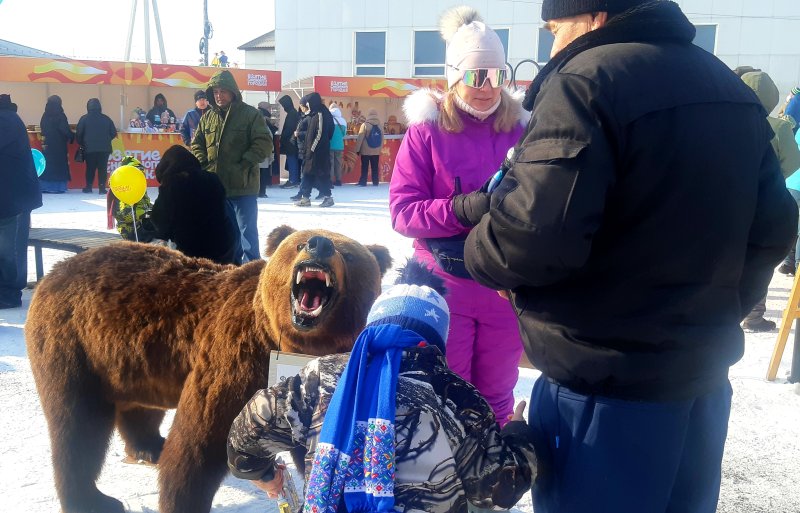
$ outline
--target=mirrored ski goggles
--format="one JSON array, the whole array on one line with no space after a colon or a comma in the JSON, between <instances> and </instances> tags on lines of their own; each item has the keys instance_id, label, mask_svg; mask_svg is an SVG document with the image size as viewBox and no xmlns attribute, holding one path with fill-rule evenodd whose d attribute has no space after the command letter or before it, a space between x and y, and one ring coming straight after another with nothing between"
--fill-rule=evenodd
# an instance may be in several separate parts
<instances>
[{"instance_id":1,"label":"mirrored ski goggles","mask_svg":"<svg viewBox=\"0 0 800 513\"><path fill-rule=\"evenodd\" d=\"M494 89L500 87L506 82L507 68L486 68L482 69L458 70L463 72L462 79L463 83L468 86L474 88L482 88L485 84L487 78Z\"/></svg>"}]
</instances>

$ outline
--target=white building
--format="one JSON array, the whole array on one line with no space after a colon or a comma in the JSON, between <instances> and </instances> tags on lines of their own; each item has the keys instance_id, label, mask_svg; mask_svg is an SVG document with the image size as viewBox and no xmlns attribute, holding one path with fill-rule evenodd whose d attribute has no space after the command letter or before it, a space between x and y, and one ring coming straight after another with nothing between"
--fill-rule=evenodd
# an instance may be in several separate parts
<instances>
[{"instance_id":1,"label":"white building","mask_svg":"<svg viewBox=\"0 0 800 513\"><path fill-rule=\"evenodd\" d=\"M468 4L477 8L488 24L500 34L507 51L508 62L515 67L524 59L533 59L542 64L549 58L551 38L541 27L541 0L275 0L275 30L240 47L246 51L245 65L249 68L268 67L282 71L283 83L315 75L350 76L381 76L399 78L443 76L444 44L438 34L437 20L442 12L454 5ZM800 0L677 0L683 10L698 29L696 43L712 52L732 68L741 65L750 65L768 72L778 85L782 97L800 81ZM531 64L522 63L517 78L530 80L536 68Z\"/></svg>"}]
</instances>

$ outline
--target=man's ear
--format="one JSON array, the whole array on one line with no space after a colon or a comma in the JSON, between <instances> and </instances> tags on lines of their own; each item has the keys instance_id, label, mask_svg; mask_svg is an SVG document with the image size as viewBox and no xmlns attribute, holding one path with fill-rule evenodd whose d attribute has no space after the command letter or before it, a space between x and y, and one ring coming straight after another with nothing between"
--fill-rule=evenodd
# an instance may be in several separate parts
<instances>
[{"instance_id":1,"label":"man's ear","mask_svg":"<svg viewBox=\"0 0 800 513\"><path fill-rule=\"evenodd\" d=\"M592 22L589 30L596 30L606 25L608 18L608 12L604 11L592 13Z\"/></svg>"}]
</instances>

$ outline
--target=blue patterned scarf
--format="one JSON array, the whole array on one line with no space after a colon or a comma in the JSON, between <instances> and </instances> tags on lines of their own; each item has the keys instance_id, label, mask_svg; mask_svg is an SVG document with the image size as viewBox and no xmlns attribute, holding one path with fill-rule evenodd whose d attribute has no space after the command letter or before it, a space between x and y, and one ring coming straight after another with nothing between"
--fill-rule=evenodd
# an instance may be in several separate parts
<instances>
[{"instance_id":1,"label":"blue patterned scarf","mask_svg":"<svg viewBox=\"0 0 800 513\"><path fill-rule=\"evenodd\" d=\"M336 513L343 495L348 513L382 512L391 511L394 506L395 444L395 402L396 386L403 349L418 344L423 338L414 332L392 324L367 327L358 337L348 363L338 383L329 405L316 448L305 499L304 513Z\"/></svg>"}]
</instances>

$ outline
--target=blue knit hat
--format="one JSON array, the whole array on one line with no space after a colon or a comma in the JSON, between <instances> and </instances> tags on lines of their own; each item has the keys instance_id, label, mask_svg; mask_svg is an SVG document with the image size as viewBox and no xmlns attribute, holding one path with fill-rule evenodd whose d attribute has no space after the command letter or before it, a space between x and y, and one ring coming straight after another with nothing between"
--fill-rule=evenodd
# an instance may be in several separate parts
<instances>
[{"instance_id":1,"label":"blue knit hat","mask_svg":"<svg viewBox=\"0 0 800 513\"><path fill-rule=\"evenodd\" d=\"M367 319L367 326L372 326L384 324L394 324L413 331L419 335L426 341L437 346L444 353L449 327L450 315L448 306L444 298L432 287L425 285L410 284L402 283L393 286L378 297L369 312Z\"/></svg>"}]
</instances>

